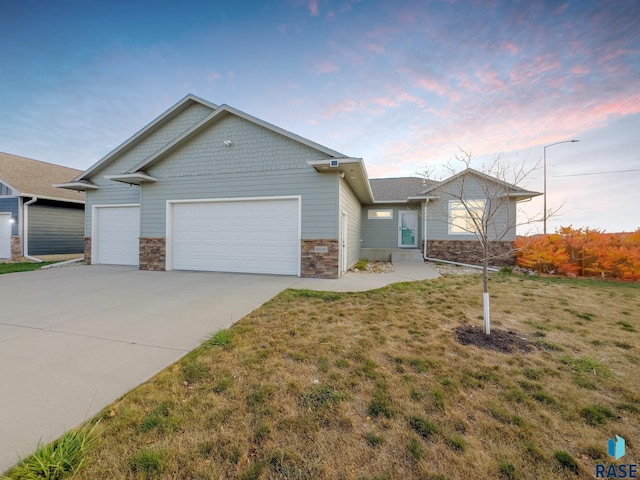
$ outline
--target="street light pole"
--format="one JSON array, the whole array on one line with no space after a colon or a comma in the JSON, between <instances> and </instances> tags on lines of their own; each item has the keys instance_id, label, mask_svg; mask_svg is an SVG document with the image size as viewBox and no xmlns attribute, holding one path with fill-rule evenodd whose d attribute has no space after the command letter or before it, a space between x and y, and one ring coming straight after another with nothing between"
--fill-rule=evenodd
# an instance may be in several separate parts
<instances>
[{"instance_id":1,"label":"street light pole","mask_svg":"<svg viewBox=\"0 0 640 480\"><path fill-rule=\"evenodd\" d=\"M543 175L544 179L543 196L544 205L543 208L543 232L545 236L547 233L547 174L547 170L546 149L552 146L564 143L571 143L580 142L576 139L562 141L543 146Z\"/></svg>"}]
</instances>

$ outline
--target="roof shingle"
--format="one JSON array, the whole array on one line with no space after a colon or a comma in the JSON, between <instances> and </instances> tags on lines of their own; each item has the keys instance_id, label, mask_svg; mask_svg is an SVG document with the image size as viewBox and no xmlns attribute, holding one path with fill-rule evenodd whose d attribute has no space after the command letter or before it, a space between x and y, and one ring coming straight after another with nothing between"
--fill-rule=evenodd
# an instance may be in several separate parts
<instances>
[{"instance_id":1,"label":"roof shingle","mask_svg":"<svg viewBox=\"0 0 640 480\"><path fill-rule=\"evenodd\" d=\"M21 196L35 196L77 202L85 202L84 194L74 191L53 187L52 184L68 182L83 171L71 168L0 152L0 181L18 191Z\"/></svg>"},{"instance_id":2,"label":"roof shingle","mask_svg":"<svg viewBox=\"0 0 640 480\"><path fill-rule=\"evenodd\" d=\"M439 183L439 182L419 177L402 177L398 178L390 178L370 179L370 183L373 193L375 201L396 201L405 202L408 197L418 196L423 191Z\"/></svg>"}]
</instances>

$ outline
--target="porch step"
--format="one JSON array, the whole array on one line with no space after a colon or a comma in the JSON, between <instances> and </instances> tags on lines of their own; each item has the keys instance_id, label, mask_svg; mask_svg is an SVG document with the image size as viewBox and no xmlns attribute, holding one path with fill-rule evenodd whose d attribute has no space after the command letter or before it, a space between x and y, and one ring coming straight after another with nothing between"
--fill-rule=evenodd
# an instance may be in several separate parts
<instances>
[{"instance_id":1,"label":"porch step","mask_svg":"<svg viewBox=\"0 0 640 480\"><path fill-rule=\"evenodd\" d=\"M391 252L391 263L404 262L423 262L423 255L421 251L417 249L409 249L405 250L395 250Z\"/></svg>"}]
</instances>

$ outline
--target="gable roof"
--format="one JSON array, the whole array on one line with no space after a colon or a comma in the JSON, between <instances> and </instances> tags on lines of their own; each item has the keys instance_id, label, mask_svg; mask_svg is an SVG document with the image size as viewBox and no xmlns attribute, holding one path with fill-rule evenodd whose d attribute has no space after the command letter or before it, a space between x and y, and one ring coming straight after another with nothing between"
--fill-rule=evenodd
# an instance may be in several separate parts
<instances>
[{"instance_id":1,"label":"gable roof","mask_svg":"<svg viewBox=\"0 0 640 480\"><path fill-rule=\"evenodd\" d=\"M425 179L421 177L401 177L397 178L388 178L370 179L371 188L376 202L392 202L390 201L406 202L409 197L414 197L418 195L427 188L440 183L436 181Z\"/></svg>"},{"instance_id":2,"label":"gable roof","mask_svg":"<svg viewBox=\"0 0 640 480\"><path fill-rule=\"evenodd\" d=\"M419 195L427 195L435 193L439 190L442 190L444 186L452 182L465 175L472 175L478 177L483 180L494 183L504 188L510 192L506 196L525 199L540 195L542 193L527 190L476 170L471 168L466 169L457 173L441 182L437 182L425 190L421 191Z\"/></svg>"},{"instance_id":3,"label":"gable roof","mask_svg":"<svg viewBox=\"0 0 640 480\"><path fill-rule=\"evenodd\" d=\"M165 125L196 102L215 110L218 106L189 93L181 100L133 135L86 170L76 177L69 183L76 183L87 179L89 176L119 155L129 150L141 141L141 140Z\"/></svg>"},{"instance_id":4,"label":"gable roof","mask_svg":"<svg viewBox=\"0 0 640 480\"><path fill-rule=\"evenodd\" d=\"M84 203L84 194L55 187L51 184L67 182L82 172L76 169L0 152L0 181L11 188L19 196L27 196L78 203Z\"/></svg>"},{"instance_id":5,"label":"gable roof","mask_svg":"<svg viewBox=\"0 0 640 480\"><path fill-rule=\"evenodd\" d=\"M190 93L181 100L118 147L112 151L83 173L74 179L76 183L87 179L91 174L135 145L144 138L164 125L177 115L195 103L199 103L214 110L187 130L136 165L122 174L131 174L143 171L172 151L207 126L229 115L234 115L298 142L335 158L343 158L347 156L331 149L281 128L225 104L218 106Z\"/></svg>"}]
</instances>

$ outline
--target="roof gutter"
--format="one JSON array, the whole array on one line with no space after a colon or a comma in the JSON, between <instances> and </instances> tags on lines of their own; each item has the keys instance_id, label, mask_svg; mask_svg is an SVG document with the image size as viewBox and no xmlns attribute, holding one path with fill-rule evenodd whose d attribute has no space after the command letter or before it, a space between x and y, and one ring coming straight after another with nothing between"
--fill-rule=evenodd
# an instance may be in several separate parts
<instances>
[{"instance_id":1,"label":"roof gutter","mask_svg":"<svg viewBox=\"0 0 640 480\"><path fill-rule=\"evenodd\" d=\"M33 195L32 199L27 202L23 203L23 256L28 259L38 263L44 262L40 258L33 257L28 254L28 223L28 207L32 204L34 204L39 198Z\"/></svg>"}]
</instances>

